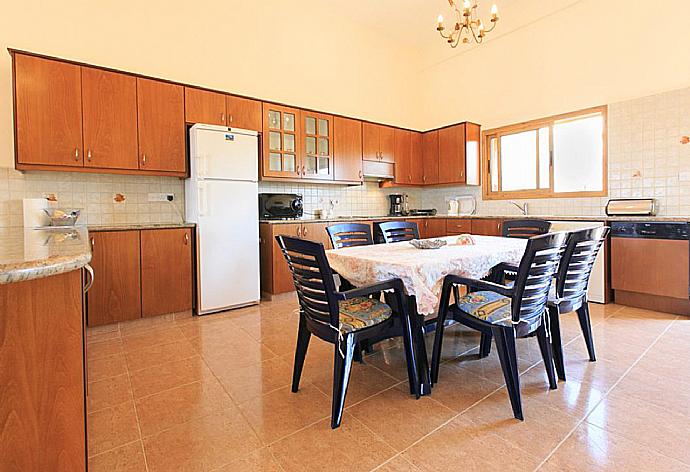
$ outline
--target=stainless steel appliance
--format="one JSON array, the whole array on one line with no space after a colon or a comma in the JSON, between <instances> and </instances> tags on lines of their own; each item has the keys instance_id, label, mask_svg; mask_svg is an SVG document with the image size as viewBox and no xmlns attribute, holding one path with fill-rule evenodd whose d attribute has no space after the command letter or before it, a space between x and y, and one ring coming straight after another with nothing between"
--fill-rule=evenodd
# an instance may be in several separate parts
<instances>
[{"instance_id":1,"label":"stainless steel appliance","mask_svg":"<svg viewBox=\"0 0 690 472\"><path fill-rule=\"evenodd\" d=\"M390 203L389 212L389 216L404 216L404 200L405 194L389 194Z\"/></svg>"},{"instance_id":2,"label":"stainless steel appliance","mask_svg":"<svg viewBox=\"0 0 690 472\"><path fill-rule=\"evenodd\" d=\"M261 219L290 219L302 217L303 213L303 204L302 195L296 194L266 193L259 193L259 214Z\"/></svg>"}]
</instances>

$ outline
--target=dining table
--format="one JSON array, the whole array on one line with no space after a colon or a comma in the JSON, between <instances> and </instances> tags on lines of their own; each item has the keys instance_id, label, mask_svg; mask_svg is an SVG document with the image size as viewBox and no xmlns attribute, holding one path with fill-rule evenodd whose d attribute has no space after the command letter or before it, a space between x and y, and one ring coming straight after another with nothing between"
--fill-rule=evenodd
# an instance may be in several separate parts
<instances>
[{"instance_id":1,"label":"dining table","mask_svg":"<svg viewBox=\"0 0 690 472\"><path fill-rule=\"evenodd\" d=\"M341 248L326 251L328 260L333 270L355 287L363 286L397 278L403 282L404 294L411 320L422 395L432 392L425 342L425 326L432 325L436 317L444 278L450 274L477 279L483 278L490 274L492 268L502 263L518 264L526 248L527 240L514 238L472 235L438 237L446 243L437 249L418 249L408 241Z\"/></svg>"}]
</instances>

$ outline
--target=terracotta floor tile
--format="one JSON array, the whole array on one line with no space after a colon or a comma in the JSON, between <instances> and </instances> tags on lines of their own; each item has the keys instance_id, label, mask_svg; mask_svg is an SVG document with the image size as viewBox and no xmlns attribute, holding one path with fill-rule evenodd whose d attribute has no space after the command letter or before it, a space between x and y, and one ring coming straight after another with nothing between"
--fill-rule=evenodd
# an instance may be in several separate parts
<instances>
[{"instance_id":1,"label":"terracotta floor tile","mask_svg":"<svg viewBox=\"0 0 690 472\"><path fill-rule=\"evenodd\" d=\"M136 399L186 384L206 379L214 379L213 375L204 362L200 357L196 356L187 359L171 362L132 372L130 374L134 397Z\"/></svg>"},{"instance_id":2,"label":"terracotta floor tile","mask_svg":"<svg viewBox=\"0 0 690 472\"><path fill-rule=\"evenodd\" d=\"M224 367L230 369L247 366L259 363L276 357L276 354L271 351L263 345L244 334L242 340L230 339L208 338L190 338L189 340L195 350L219 371Z\"/></svg>"},{"instance_id":3,"label":"terracotta floor tile","mask_svg":"<svg viewBox=\"0 0 690 472\"><path fill-rule=\"evenodd\" d=\"M686 380L679 380L677 376L674 378L670 378L659 375L651 371L635 366L621 381L616 387L615 392L624 394L631 397L648 402L657 406L671 410L677 413L682 414L690 418L690 383Z\"/></svg>"},{"instance_id":4,"label":"terracotta floor tile","mask_svg":"<svg viewBox=\"0 0 690 472\"><path fill-rule=\"evenodd\" d=\"M453 471L457 470L478 471L493 471L506 470L523 471L532 470L539 464L540 459L520 449L514 445L496 435L487 426L476 424L460 416L422 440L403 453L404 458L424 471Z\"/></svg>"},{"instance_id":5,"label":"terracotta floor tile","mask_svg":"<svg viewBox=\"0 0 690 472\"><path fill-rule=\"evenodd\" d=\"M184 423L143 440L149 472L162 472L181 471L190 472L214 470L245 457L253 451L261 447L261 443L248 423L237 410L230 409Z\"/></svg>"},{"instance_id":6,"label":"terracotta floor tile","mask_svg":"<svg viewBox=\"0 0 690 472\"><path fill-rule=\"evenodd\" d=\"M87 333L86 340L88 344L110 340L117 339L121 337L121 335L118 324L111 324L102 326L90 327L87 329Z\"/></svg>"},{"instance_id":7,"label":"terracotta floor tile","mask_svg":"<svg viewBox=\"0 0 690 472\"><path fill-rule=\"evenodd\" d=\"M94 360L119 354L123 352L123 344L121 338L117 336L117 338L110 339L103 341L87 343L87 355L90 360Z\"/></svg>"},{"instance_id":8,"label":"terracotta floor tile","mask_svg":"<svg viewBox=\"0 0 690 472\"><path fill-rule=\"evenodd\" d=\"M554 453L539 471L566 471L571 472L610 471L614 472L623 471L688 471L688 466L626 439L619 435L599 428L591 424L583 423L575 431Z\"/></svg>"},{"instance_id":9,"label":"terracotta floor tile","mask_svg":"<svg viewBox=\"0 0 690 472\"><path fill-rule=\"evenodd\" d=\"M659 407L643 400L639 400L621 393L614 391L586 418L587 422L601 428L614 433L634 442L653 449L662 454L682 462L690 467L690 437L680 431L687 431L690 424L690 418L668 409Z\"/></svg>"},{"instance_id":10,"label":"terracotta floor tile","mask_svg":"<svg viewBox=\"0 0 690 472\"><path fill-rule=\"evenodd\" d=\"M268 444L296 431L318 420L331 415L331 399L321 392L314 386L304 381L298 393L292 393L288 386L261 396L240 405L241 410L261 439Z\"/></svg>"},{"instance_id":11,"label":"terracotta floor tile","mask_svg":"<svg viewBox=\"0 0 690 472\"><path fill-rule=\"evenodd\" d=\"M87 423L88 427L88 455L92 456L129 443L139 439L139 430L137 424L137 419L133 402L128 402L112 407L104 409L88 415Z\"/></svg>"},{"instance_id":12,"label":"terracotta floor tile","mask_svg":"<svg viewBox=\"0 0 690 472\"><path fill-rule=\"evenodd\" d=\"M119 329L123 336L128 336L140 334L152 330L164 328L173 326L174 314L168 314L154 317L145 317L134 320L119 323Z\"/></svg>"},{"instance_id":13,"label":"terracotta floor tile","mask_svg":"<svg viewBox=\"0 0 690 472\"><path fill-rule=\"evenodd\" d=\"M188 341L183 339L164 344L154 344L135 350L126 350L125 357L129 371L134 371L150 367L172 361L185 359L191 357L195 357L197 353Z\"/></svg>"},{"instance_id":14,"label":"terracotta floor tile","mask_svg":"<svg viewBox=\"0 0 690 472\"><path fill-rule=\"evenodd\" d=\"M222 368L218 371L214 370L215 364L211 364L211 369L229 394L238 404L255 398L280 388L291 385L292 373L292 367L278 357L256 364L232 369Z\"/></svg>"},{"instance_id":15,"label":"terracotta floor tile","mask_svg":"<svg viewBox=\"0 0 690 472\"><path fill-rule=\"evenodd\" d=\"M444 329L444 338L442 344L441 362L455 358L473 349L478 347L479 343L480 337L478 332L465 327L457 323L457 324L449 326ZM433 348L435 337L435 332L427 335L426 338L427 354L429 359L432 359Z\"/></svg>"},{"instance_id":16,"label":"terracotta floor tile","mask_svg":"<svg viewBox=\"0 0 690 472\"><path fill-rule=\"evenodd\" d=\"M87 361L87 377L89 382L93 382L121 375L127 373L127 368L124 354L120 353L115 355L93 360L90 357Z\"/></svg>"},{"instance_id":17,"label":"terracotta floor tile","mask_svg":"<svg viewBox=\"0 0 690 472\"><path fill-rule=\"evenodd\" d=\"M438 383L434 385L432 392L432 398L437 401L456 412L460 412L470 406L477 401L499 388L501 384L488 380L473 373L465 369L456 363L450 362L451 363L442 364L439 369L439 379Z\"/></svg>"},{"instance_id":18,"label":"terracotta floor tile","mask_svg":"<svg viewBox=\"0 0 690 472\"><path fill-rule=\"evenodd\" d=\"M377 469L376 468L377 472L420 472L420 469L407 460L404 456L400 455L394 458Z\"/></svg>"},{"instance_id":19,"label":"terracotta floor tile","mask_svg":"<svg viewBox=\"0 0 690 472\"><path fill-rule=\"evenodd\" d=\"M395 451L362 424L350 415L346 413L343 418L340 428L332 431L330 427L330 419L326 419L315 424L270 446L270 450L285 472L305 472L312 471L351 472L368 471L394 455Z\"/></svg>"},{"instance_id":20,"label":"terracotta floor tile","mask_svg":"<svg viewBox=\"0 0 690 472\"><path fill-rule=\"evenodd\" d=\"M224 410L236 408L228 395L217 381L209 379L201 382L195 382L139 399L135 402L141 431L143 437L148 437L170 427Z\"/></svg>"},{"instance_id":21,"label":"terracotta floor tile","mask_svg":"<svg viewBox=\"0 0 690 472\"><path fill-rule=\"evenodd\" d=\"M409 394L409 386L401 385L376 395L348 409L348 413L364 423L367 427L386 440L386 442L397 450L401 451L454 416L455 412L434 400L433 396L426 396L416 400L414 396Z\"/></svg>"},{"instance_id":22,"label":"terracotta floor tile","mask_svg":"<svg viewBox=\"0 0 690 472\"><path fill-rule=\"evenodd\" d=\"M406 359L403 347L397 347L378 351L366 357L366 362L370 364L399 381L407 381L408 377Z\"/></svg>"},{"instance_id":23,"label":"terracotta floor tile","mask_svg":"<svg viewBox=\"0 0 690 472\"><path fill-rule=\"evenodd\" d=\"M599 359L595 362L590 362L585 353L567 350L564 353L564 358L566 378L574 380L594 386L599 391L605 392L615 384L623 375L629 366L625 363L608 361L604 359Z\"/></svg>"},{"instance_id":24,"label":"terracotta floor tile","mask_svg":"<svg viewBox=\"0 0 690 472\"><path fill-rule=\"evenodd\" d=\"M132 400L132 394L129 377L126 373L118 376L94 382L89 382L87 400L87 410L91 412L124 403Z\"/></svg>"},{"instance_id":25,"label":"terracotta floor tile","mask_svg":"<svg viewBox=\"0 0 690 472\"><path fill-rule=\"evenodd\" d=\"M186 338L209 337L215 338L232 336L235 334L239 336L246 336L247 334L234 322L232 318L227 317L215 318L214 315L206 315L208 316L197 317L181 322L176 322L176 324L182 332Z\"/></svg>"},{"instance_id":26,"label":"terracotta floor tile","mask_svg":"<svg viewBox=\"0 0 690 472\"><path fill-rule=\"evenodd\" d=\"M246 457L227 465L218 470L218 472L283 472L283 470L273 456L269 449L266 447L253 452Z\"/></svg>"},{"instance_id":27,"label":"terracotta floor tile","mask_svg":"<svg viewBox=\"0 0 690 472\"><path fill-rule=\"evenodd\" d=\"M90 472L147 472L143 449L141 441L137 441L112 450L92 457L88 460Z\"/></svg>"},{"instance_id":28,"label":"terracotta floor tile","mask_svg":"<svg viewBox=\"0 0 690 472\"><path fill-rule=\"evenodd\" d=\"M126 351L132 351L151 347L155 345L172 343L172 342L184 340L184 336L178 327L170 325L168 326L154 329L129 335L123 335L123 344Z\"/></svg>"}]
</instances>

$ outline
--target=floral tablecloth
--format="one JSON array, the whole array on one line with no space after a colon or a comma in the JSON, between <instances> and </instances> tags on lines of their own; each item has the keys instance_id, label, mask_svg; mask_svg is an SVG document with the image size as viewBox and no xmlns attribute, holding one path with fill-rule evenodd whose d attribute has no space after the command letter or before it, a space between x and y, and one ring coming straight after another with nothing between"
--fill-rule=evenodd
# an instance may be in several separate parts
<instances>
[{"instance_id":1,"label":"floral tablecloth","mask_svg":"<svg viewBox=\"0 0 690 472\"><path fill-rule=\"evenodd\" d=\"M416 249L408 242L353 247L327 251L327 257L332 268L356 287L396 278L402 279L407 295L415 296L419 314L428 315L436 313L444 277L449 274L453 274L471 278L481 278L487 275L494 266L502 262L519 263L526 246L526 240L520 239L485 236L473 236L475 245L456 245L457 236L444 237L449 244L439 249Z\"/></svg>"}]
</instances>

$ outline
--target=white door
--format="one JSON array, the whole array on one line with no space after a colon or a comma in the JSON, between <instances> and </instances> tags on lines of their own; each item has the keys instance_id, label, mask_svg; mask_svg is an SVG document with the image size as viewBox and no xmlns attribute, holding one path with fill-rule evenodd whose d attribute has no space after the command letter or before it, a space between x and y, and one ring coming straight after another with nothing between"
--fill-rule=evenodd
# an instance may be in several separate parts
<instances>
[{"instance_id":1,"label":"white door","mask_svg":"<svg viewBox=\"0 0 690 472\"><path fill-rule=\"evenodd\" d=\"M200 312L202 314L258 302L260 297L258 206L257 202L258 184L254 182L218 181L208 180L203 182L204 188L200 198L201 211L198 217L200 294L199 298Z\"/></svg>"},{"instance_id":2,"label":"white door","mask_svg":"<svg viewBox=\"0 0 690 472\"><path fill-rule=\"evenodd\" d=\"M191 173L192 179L216 179L258 181L258 137L255 132L231 131L223 127L204 125L195 125L191 131Z\"/></svg>"}]
</instances>

